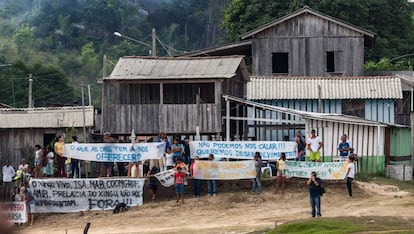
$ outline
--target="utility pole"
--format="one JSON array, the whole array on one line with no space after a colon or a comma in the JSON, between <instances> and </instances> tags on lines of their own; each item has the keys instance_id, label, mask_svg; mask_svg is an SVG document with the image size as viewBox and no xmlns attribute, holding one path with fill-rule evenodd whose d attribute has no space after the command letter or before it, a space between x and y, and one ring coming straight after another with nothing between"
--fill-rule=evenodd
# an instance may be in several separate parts
<instances>
[{"instance_id":1,"label":"utility pole","mask_svg":"<svg viewBox=\"0 0 414 234\"><path fill-rule=\"evenodd\" d=\"M91 103L91 95L90 84L88 84L88 106L89 106L93 105Z\"/></svg>"},{"instance_id":2,"label":"utility pole","mask_svg":"<svg viewBox=\"0 0 414 234\"><path fill-rule=\"evenodd\" d=\"M32 100L32 84L33 80L32 78L32 74L29 74L29 89L28 104L28 108L32 108L33 107Z\"/></svg>"},{"instance_id":3,"label":"utility pole","mask_svg":"<svg viewBox=\"0 0 414 234\"><path fill-rule=\"evenodd\" d=\"M102 80L102 89L101 106L101 115L100 132L101 136L103 134L104 120L104 115L106 110L104 109L106 104L106 100L105 83L104 79L106 78L107 74L107 57L105 54L103 57Z\"/></svg>"},{"instance_id":4,"label":"utility pole","mask_svg":"<svg viewBox=\"0 0 414 234\"><path fill-rule=\"evenodd\" d=\"M82 104L83 120L83 141L86 142L86 122L85 109L84 92L84 86L82 82L81 86L82 100Z\"/></svg>"},{"instance_id":5,"label":"utility pole","mask_svg":"<svg viewBox=\"0 0 414 234\"><path fill-rule=\"evenodd\" d=\"M152 57L156 57L157 56L156 53L156 31L154 27L152 30Z\"/></svg>"}]
</instances>

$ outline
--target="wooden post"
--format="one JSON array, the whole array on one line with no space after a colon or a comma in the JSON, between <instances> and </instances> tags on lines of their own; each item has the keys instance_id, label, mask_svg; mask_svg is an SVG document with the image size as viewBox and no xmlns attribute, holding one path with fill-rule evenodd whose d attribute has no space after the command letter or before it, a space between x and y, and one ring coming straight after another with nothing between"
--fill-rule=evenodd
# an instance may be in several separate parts
<instances>
[{"instance_id":1,"label":"wooden post","mask_svg":"<svg viewBox=\"0 0 414 234\"><path fill-rule=\"evenodd\" d=\"M152 57L156 57L157 56L156 53L156 31L154 27L152 30L152 51L151 53Z\"/></svg>"},{"instance_id":2,"label":"wooden post","mask_svg":"<svg viewBox=\"0 0 414 234\"><path fill-rule=\"evenodd\" d=\"M321 113L321 85L318 85L318 104L317 109L318 113Z\"/></svg>"},{"instance_id":3,"label":"wooden post","mask_svg":"<svg viewBox=\"0 0 414 234\"><path fill-rule=\"evenodd\" d=\"M227 98L225 99L226 103L226 141L230 141L230 102Z\"/></svg>"}]
</instances>

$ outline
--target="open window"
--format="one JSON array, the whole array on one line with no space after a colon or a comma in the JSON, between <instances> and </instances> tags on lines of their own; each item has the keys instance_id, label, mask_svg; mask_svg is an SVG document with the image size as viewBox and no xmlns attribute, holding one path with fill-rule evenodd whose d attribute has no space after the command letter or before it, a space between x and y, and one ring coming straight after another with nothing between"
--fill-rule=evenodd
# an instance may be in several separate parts
<instances>
[{"instance_id":1,"label":"open window","mask_svg":"<svg viewBox=\"0 0 414 234\"><path fill-rule=\"evenodd\" d=\"M272 53L272 73L281 74L288 74L289 72L289 63L288 61L289 57L289 53L283 52L279 52L277 53Z\"/></svg>"},{"instance_id":2,"label":"open window","mask_svg":"<svg viewBox=\"0 0 414 234\"><path fill-rule=\"evenodd\" d=\"M359 99L351 99L353 100L347 99L349 100L342 100L342 114L347 115L355 116L363 118L365 118L365 100Z\"/></svg>"},{"instance_id":3,"label":"open window","mask_svg":"<svg viewBox=\"0 0 414 234\"><path fill-rule=\"evenodd\" d=\"M342 63L341 59L342 53L341 51L327 51L326 54L326 72L331 73L342 73Z\"/></svg>"},{"instance_id":4,"label":"open window","mask_svg":"<svg viewBox=\"0 0 414 234\"><path fill-rule=\"evenodd\" d=\"M215 92L214 83L164 83L163 88L163 104L196 104L197 94L199 94L200 98L200 103L215 103Z\"/></svg>"}]
</instances>

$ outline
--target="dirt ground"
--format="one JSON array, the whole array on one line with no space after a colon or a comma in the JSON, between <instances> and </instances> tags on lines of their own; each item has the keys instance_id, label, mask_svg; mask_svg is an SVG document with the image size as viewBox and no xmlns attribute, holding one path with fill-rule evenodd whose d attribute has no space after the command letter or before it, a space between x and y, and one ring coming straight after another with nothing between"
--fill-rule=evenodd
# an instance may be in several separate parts
<instances>
[{"instance_id":1,"label":"dirt ground","mask_svg":"<svg viewBox=\"0 0 414 234\"><path fill-rule=\"evenodd\" d=\"M219 183L219 194L215 197L206 197L205 191L199 199L192 198L191 189L187 186L184 205L175 203L173 188L160 188L159 197L156 202L151 202L147 190L144 196L144 204L139 207L132 207L126 213L114 214L110 211L97 211L60 214L49 214L37 215L34 226L18 228L19 233L82 233L86 223L91 222L89 233L198 233L244 233L271 228L290 220L305 219L310 217L309 195L304 179L288 179L286 194L275 194L274 181L264 181L264 192L260 195L249 193L250 181L224 182ZM414 218L414 198L413 194L403 191L392 185L382 186L376 184L359 182L354 183L354 194L353 198L348 197L344 181L325 183L326 193L322 198L322 217L354 216L393 216L407 218Z\"/></svg>"}]
</instances>

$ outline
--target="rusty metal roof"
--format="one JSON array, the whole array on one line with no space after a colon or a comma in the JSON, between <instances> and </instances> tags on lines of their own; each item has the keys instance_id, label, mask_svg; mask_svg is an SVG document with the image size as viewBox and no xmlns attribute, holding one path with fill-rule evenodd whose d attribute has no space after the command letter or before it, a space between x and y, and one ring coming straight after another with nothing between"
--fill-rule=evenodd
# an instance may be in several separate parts
<instances>
[{"instance_id":1,"label":"rusty metal roof","mask_svg":"<svg viewBox=\"0 0 414 234\"><path fill-rule=\"evenodd\" d=\"M402 99L402 93L401 79L396 76L361 77L290 77L252 76L247 84L247 98L251 100L257 100L308 99L318 99L318 86L320 86L320 99Z\"/></svg>"},{"instance_id":2,"label":"rusty metal roof","mask_svg":"<svg viewBox=\"0 0 414 234\"><path fill-rule=\"evenodd\" d=\"M211 79L218 78L233 78L237 73L237 69L242 65L242 69L246 70L243 56L229 56L225 57L178 57L159 57L155 58L147 57L121 57L115 67L113 71L109 77L104 78L104 80L149 80L172 79L200 79L207 78Z\"/></svg>"}]
</instances>

